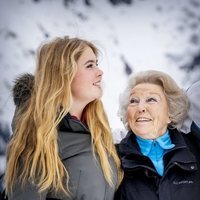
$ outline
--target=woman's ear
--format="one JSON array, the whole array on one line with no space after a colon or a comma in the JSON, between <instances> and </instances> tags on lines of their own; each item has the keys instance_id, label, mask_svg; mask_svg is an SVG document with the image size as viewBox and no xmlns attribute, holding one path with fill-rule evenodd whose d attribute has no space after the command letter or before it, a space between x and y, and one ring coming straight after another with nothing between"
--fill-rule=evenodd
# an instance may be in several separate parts
<instances>
[{"instance_id":1,"label":"woman's ear","mask_svg":"<svg viewBox=\"0 0 200 200\"><path fill-rule=\"evenodd\" d=\"M170 124L172 122L169 112L168 115L167 123Z\"/></svg>"}]
</instances>

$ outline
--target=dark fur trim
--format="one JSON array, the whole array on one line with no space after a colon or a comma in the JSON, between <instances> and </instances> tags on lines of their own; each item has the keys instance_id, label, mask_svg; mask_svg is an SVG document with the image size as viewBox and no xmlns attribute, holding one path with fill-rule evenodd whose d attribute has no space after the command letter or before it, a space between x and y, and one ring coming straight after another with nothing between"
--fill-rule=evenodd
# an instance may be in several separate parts
<instances>
[{"instance_id":1,"label":"dark fur trim","mask_svg":"<svg viewBox=\"0 0 200 200\"><path fill-rule=\"evenodd\" d=\"M13 99L16 106L20 106L22 104L28 99L30 98L33 89L34 81L34 76L31 74L27 74L29 73L19 76L14 82L14 86L12 90L13 92Z\"/></svg>"}]
</instances>

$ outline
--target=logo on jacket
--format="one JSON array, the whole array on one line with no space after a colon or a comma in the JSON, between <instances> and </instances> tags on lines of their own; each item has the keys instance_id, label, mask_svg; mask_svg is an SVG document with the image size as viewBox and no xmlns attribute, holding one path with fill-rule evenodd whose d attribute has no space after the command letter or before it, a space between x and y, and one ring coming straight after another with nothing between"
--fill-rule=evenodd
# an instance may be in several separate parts
<instances>
[{"instance_id":1,"label":"logo on jacket","mask_svg":"<svg viewBox=\"0 0 200 200\"><path fill-rule=\"evenodd\" d=\"M174 186L175 185L188 184L194 184L194 181L190 180L185 180L181 181L173 181Z\"/></svg>"}]
</instances>

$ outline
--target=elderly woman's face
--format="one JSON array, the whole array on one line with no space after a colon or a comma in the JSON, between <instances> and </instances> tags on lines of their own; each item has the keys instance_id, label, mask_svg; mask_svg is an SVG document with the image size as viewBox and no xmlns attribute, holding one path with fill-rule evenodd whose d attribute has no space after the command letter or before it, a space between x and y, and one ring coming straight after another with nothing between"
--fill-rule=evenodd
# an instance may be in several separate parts
<instances>
[{"instance_id":1,"label":"elderly woman's face","mask_svg":"<svg viewBox=\"0 0 200 200\"><path fill-rule=\"evenodd\" d=\"M132 90L130 95L129 104L127 111L127 117L129 125L132 131L137 135L145 139L154 139L164 134L167 128L168 123L170 123L170 121L168 111L168 106L166 98L163 91L161 87L155 84L146 83L143 83L136 85Z\"/></svg>"}]
</instances>

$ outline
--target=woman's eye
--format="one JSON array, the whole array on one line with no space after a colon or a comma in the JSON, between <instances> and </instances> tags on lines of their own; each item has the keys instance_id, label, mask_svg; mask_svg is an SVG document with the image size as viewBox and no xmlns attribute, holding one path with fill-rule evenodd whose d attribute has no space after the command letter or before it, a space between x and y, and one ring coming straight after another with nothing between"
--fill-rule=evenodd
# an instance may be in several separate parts
<instances>
[{"instance_id":1,"label":"woman's eye","mask_svg":"<svg viewBox=\"0 0 200 200\"><path fill-rule=\"evenodd\" d=\"M92 64L89 65L87 65L87 68L91 68L95 66Z\"/></svg>"},{"instance_id":2,"label":"woman's eye","mask_svg":"<svg viewBox=\"0 0 200 200\"><path fill-rule=\"evenodd\" d=\"M85 67L87 68L91 68L98 67L98 63L92 63L90 64L89 64Z\"/></svg>"},{"instance_id":3,"label":"woman's eye","mask_svg":"<svg viewBox=\"0 0 200 200\"><path fill-rule=\"evenodd\" d=\"M131 99L130 100L130 104L135 104L139 102L139 100L133 98Z\"/></svg>"},{"instance_id":4,"label":"woman's eye","mask_svg":"<svg viewBox=\"0 0 200 200\"><path fill-rule=\"evenodd\" d=\"M151 103L158 102L156 98L151 97L147 99L147 102Z\"/></svg>"}]
</instances>

